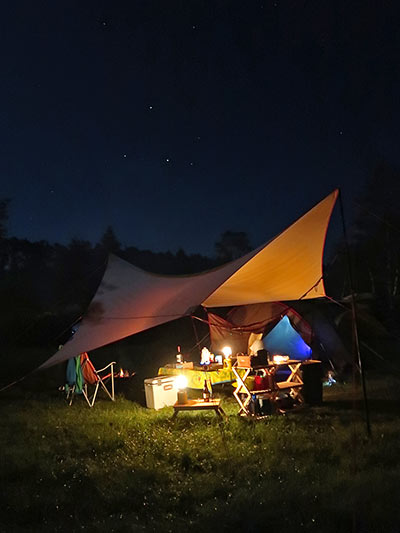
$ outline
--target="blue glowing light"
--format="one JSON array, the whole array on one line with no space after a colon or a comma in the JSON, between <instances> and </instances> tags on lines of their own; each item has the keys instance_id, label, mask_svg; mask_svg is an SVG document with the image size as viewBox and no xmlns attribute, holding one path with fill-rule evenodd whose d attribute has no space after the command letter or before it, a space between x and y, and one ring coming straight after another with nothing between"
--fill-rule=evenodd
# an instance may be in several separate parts
<instances>
[{"instance_id":1,"label":"blue glowing light","mask_svg":"<svg viewBox=\"0 0 400 533\"><path fill-rule=\"evenodd\" d=\"M305 342L297 331L292 326L288 317L284 316L280 321L263 339L264 347L272 354L277 354L288 355L292 358L302 360L310 358L312 350Z\"/></svg>"}]
</instances>

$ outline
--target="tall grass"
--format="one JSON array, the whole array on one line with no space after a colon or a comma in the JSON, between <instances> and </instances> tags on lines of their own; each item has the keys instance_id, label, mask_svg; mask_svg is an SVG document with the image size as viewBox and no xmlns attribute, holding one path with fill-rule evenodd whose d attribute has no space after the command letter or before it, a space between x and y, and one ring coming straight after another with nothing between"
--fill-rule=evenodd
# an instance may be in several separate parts
<instances>
[{"instance_id":1,"label":"tall grass","mask_svg":"<svg viewBox=\"0 0 400 533\"><path fill-rule=\"evenodd\" d=\"M175 421L171 421L172 407L157 411L149 410L120 396L115 403L100 399L92 410L79 398L70 408L61 397L44 393L40 396L16 389L0 397L0 481L2 496L0 500L0 530L5 532L32 531L212 531L317 531L322 532L373 531L398 532L400 528L398 501L400 475L400 426L396 382L378 381L370 386L373 438L367 439L360 405L353 406L351 386L345 385L326 390L324 405L258 421L237 417L237 404L229 397L223 397L223 407L229 419L221 424L213 413L181 413Z\"/></svg>"}]
</instances>

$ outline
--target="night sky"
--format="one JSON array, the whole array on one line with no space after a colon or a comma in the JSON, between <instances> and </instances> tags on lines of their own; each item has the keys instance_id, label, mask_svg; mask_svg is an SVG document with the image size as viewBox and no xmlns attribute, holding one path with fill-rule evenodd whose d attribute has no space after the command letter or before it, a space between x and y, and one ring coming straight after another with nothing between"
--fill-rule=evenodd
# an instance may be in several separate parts
<instances>
[{"instance_id":1,"label":"night sky","mask_svg":"<svg viewBox=\"0 0 400 533\"><path fill-rule=\"evenodd\" d=\"M247 231L254 247L268 240L338 186L342 188L348 212L376 163L383 159L395 166L399 164L400 82L399 78L400 34L395 2L345 1L251 1L185 0L99 1L33 1L5 2L1 15L0 151L1 197L11 197L9 236L67 244L73 237L97 243L110 223L122 245L161 251L182 249L212 255L215 242L224 230Z\"/></svg>"}]
</instances>

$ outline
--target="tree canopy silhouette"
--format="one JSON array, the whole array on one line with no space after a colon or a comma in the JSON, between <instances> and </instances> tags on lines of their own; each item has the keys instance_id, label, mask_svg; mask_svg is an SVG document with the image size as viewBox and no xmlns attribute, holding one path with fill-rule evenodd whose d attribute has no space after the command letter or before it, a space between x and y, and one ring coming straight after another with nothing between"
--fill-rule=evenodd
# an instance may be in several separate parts
<instances>
[{"instance_id":1,"label":"tree canopy silhouette","mask_svg":"<svg viewBox=\"0 0 400 533\"><path fill-rule=\"evenodd\" d=\"M240 257L252 250L250 243L249 238L246 232L238 232L227 230L221 235L220 240L215 243L215 248L217 256L217 260L222 263L227 262Z\"/></svg>"},{"instance_id":2,"label":"tree canopy silhouette","mask_svg":"<svg viewBox=\"0 0 400 533\"><path fill-rule=\"evenodd\" d=\"M0 199L0 239L5 238L7 234L7 228L8 216L9 214L8 209L10 201L10 199Z\"/></svg>"},{"instance_id":3,"label":"tree canopy silhouette","mask_svg":"<svg viewBox=\"0 0 400 533\"><path fill-rule=\"evenodd\" d=\"M114 231L114 230L110 224L106 229L100 241L101 246L107 253L111 253L118 254L121 250L121 244L118 240Z\"/></svg>"}]
</instances>

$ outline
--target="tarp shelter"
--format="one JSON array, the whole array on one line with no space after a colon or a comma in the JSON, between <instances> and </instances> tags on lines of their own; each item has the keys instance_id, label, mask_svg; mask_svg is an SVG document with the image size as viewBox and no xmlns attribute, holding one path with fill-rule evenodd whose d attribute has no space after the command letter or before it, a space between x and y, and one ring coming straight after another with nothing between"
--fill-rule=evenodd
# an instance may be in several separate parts
<instances>
[{"instance_id":1,"label":"tarp shelter","mask_svg":"<svg viewBox=\"0 0 400 533\"><path fill-rule=\"evenodd\" d=\"M242 257L211 271L191 276L165 276L148 273L116 257L111 256L101 283L77 332L63 347L40 367L46 368L71 358L82 352L88 352L134 334L181 317L191 315L200 304L208 308L243 305L264 302L319 298L325 296L322 267L323 252L327 229L338 194L335 190L275 238Z\"/></svg>"}]
</instances>

